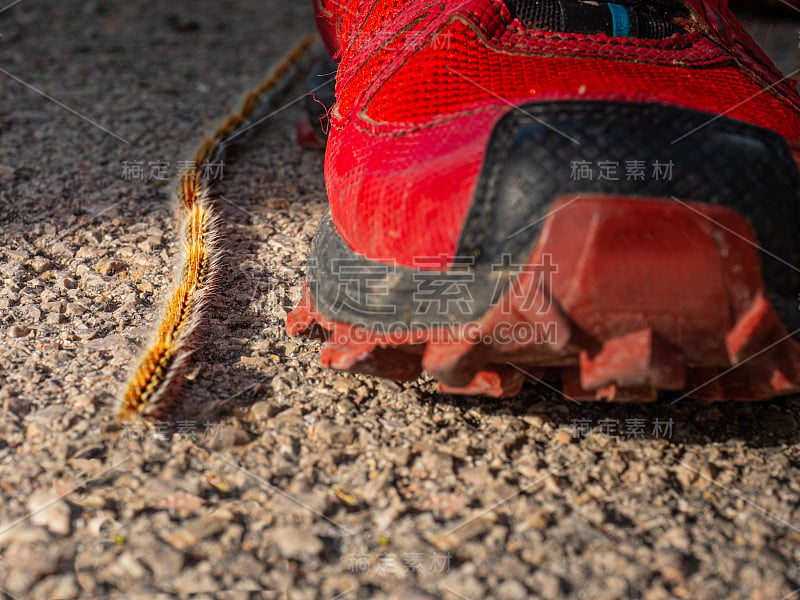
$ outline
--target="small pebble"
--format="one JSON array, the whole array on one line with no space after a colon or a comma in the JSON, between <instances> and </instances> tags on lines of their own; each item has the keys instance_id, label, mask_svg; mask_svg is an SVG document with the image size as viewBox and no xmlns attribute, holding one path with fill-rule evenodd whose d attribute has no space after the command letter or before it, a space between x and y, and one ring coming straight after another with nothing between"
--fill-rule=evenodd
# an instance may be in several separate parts
<instances>
[{"instance_id":1,"label":"small pebble","mask_svg":"<svg viewBox=\"0 0 800 600\"><path fill-rule=\"evenodd\" d=\"M64 536L69 534L71 530L71 512L67 503L56 494L49 492L38 492L31 496L28 501L27 506L31 516L30 519L32 524L43 526L56 535Z\"/></svg>"},{"instance_id":2,"label":"small pebble","mask_svg":"<svg viewBox=\"0 0 800 600\"><path fill-rule=\"evenodd\" d=\"M26 336L30 333L31 329L24 325L12 325L8 330L8 336L12 338L21 338Z\"/></svg>"}]
</instances>

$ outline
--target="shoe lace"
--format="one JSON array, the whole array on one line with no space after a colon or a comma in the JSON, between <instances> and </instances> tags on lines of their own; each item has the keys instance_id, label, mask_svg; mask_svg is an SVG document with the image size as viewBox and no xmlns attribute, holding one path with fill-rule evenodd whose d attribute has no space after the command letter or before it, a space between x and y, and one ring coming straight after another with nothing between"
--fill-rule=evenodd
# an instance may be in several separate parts
<instances>
[{"instance_id":1,"label":"shoe lace","mask_svg":"<svg viewBox=\"0 0 800 600\"><path fill-rule=\"evenodd\" d=\"M663 39L686 30L678 22L689 15L684 3L679 0L615 0L615 2L584 0L505 0L507 7L513 16L518 18L527 28L564 32L592 34L601 33L622 37L653 39Z\"/></svg>"}]
</instances>

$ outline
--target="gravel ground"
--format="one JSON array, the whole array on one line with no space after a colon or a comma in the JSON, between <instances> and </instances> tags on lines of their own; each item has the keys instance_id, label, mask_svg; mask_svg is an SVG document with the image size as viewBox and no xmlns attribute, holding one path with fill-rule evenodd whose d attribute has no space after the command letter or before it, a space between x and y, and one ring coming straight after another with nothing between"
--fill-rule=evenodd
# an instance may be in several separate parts
<instances>
[{"instance_id":1,"label":"gravel ground","mask_svg":"<svg viewBox=\"0 0 800 600\"><path fill-rule=\"evenodd\" d=\"M511 402L435 395L430 381L401 384L321 370L317 364L318 344L288 339L282 331L287 309L296 300L311 237L325 206L320 152L300 150L293 142L296 105L257 128L226 162L221 190L227 253L225 277L187 393L174 419L150 430L113 424L114 400L155 320L180 252L167 182L209 129L312 24L307 2L159 1L22 1L0 13L0 559L0 595L9 598L145 597L478 599L571 598L788 598L800 595L800 400L756 404L608 406L570 404L546 389L531 387ZM747 20L787 73L797 68L799 23ZM286 98L302 94L299 82Z\"/></svg>"}]
</instances>

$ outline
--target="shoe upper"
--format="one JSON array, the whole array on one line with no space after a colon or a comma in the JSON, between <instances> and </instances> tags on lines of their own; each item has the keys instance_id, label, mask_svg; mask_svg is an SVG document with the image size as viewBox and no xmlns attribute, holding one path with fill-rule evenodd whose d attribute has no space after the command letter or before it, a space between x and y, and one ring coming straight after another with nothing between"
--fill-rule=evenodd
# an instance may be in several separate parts
<instances>
[{"instance_id":1,"label":"shoe upper","mask_svg":"<svg viewBox=\"0 0 800 600\"><path fill-rule=\"evenodd\" d=\"M327 2L318 5L318 18L327 46L339 63L325 168L332 219L339 234L352 250L368 258L413 267L425 256L425 268L446 267L456 251L477 192L481 172L496 124L517 107L534 103L594 102L662 105L707 113L710 121L720 117L745 122L780 134L798 157L800 153L800 101L792 79L784 78L738 23L723 0L697 0L649 2L632 1L606 6L609 16L597 21L596 12L552 13L544 0L466 0L454 2L382 0ZM633 37L630 30L636 27L650 37Z\"/></svg>"}]
</instances>

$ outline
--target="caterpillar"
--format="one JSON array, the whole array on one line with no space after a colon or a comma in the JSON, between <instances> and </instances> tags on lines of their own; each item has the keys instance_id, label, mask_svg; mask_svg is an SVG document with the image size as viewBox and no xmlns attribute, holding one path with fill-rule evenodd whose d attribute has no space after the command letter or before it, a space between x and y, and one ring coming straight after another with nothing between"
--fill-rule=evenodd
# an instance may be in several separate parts
<instances>
[{"instance_id":1,"label":"caterpillar","mask_svg":"<svg viewBox=\"0 0 800 600\"><path fill-rule=\"evenodd\" d=\"M242 133L261 105L266 95L277 87L291 70L306 54L314 42L314 35L309 35L300 42L257 87L247 93L239 111L228 116L212 135L202 141L190 163L191 167L179 176L175 191L185 218L184 233L184 259L179 280L167 300L161 321L150 344L144 351L125 387L117 408L117 421L122 422L138 418L158 419L164 416L174 404L181 391L191 356L197 345L197 333L218 279L221 248L219 237L219 219L216 213L213 198L214 179L201 167L219 159L230 141Z\"/></svg>"}]
</instances>

